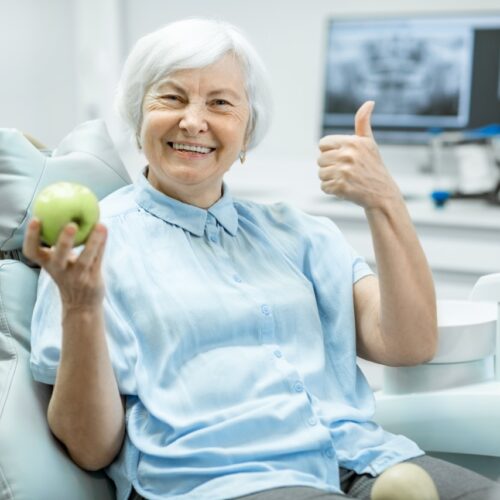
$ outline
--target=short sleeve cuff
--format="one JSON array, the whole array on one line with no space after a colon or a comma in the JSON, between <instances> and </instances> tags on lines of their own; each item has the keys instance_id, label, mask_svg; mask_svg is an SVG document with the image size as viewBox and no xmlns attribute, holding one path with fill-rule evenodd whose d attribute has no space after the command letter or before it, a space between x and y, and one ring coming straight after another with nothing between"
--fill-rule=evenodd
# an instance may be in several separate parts
<instances>
[{"instance_id":1,"label":"short sleeve cuff","mask_svg":"<svg viewBox=\"0 0 500 500\"><path fill-rule=\"evenodd\" d=\"M362 258L357 258L353 266L353 284L365 277L371 275L375 275L375 274L368 264Z\"/></svg>"},{"instance_id":2,"label":"short sleeve cuff","mask_svg":"<svg viewBox=\"0 0 500 500\"><path fill-rule=\"evenodd\" d=\"M57 368L42 367L30 361L30 366L33 377L37 382L40 382L45 384L54 385L55 383L57 372Z\"/></svg>"}]
</instances>

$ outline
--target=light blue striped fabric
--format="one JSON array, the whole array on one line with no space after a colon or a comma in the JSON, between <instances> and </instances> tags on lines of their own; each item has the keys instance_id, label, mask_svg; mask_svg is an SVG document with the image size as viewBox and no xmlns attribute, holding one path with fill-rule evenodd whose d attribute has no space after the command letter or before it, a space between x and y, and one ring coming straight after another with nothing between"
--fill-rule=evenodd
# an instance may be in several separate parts
<instances>
[{"instance_id":1,"label":"light blue striped fabric","mask_svg":"<svg viewBox=\"0 0 500 500\"><path fill-rule=\"evenodd\" d=\"M127 396L127 436L122 452L108 471L117 484L119 500L126 499L132 485L146 498L204 499L227 498L284 485L303 485L339 492L339 465L364 473L377 473L394 463L423 453L411 440L385 432L373 422L374 398L368 383L357 366L352 284L371 272L365 261L354 253L331 220L308 215L285 204L264 205L233 199L225 185L223 197L207 211L172 199L155 190L142 175L137 182L110 195L101 204L103 221L110 230L103 267L107 289L105 306L108 343L120 391ZM60 308L55 287L43 272L32 323L32 370L37 380L54 384L60 349Z\"/></svg>"}]
</instances>

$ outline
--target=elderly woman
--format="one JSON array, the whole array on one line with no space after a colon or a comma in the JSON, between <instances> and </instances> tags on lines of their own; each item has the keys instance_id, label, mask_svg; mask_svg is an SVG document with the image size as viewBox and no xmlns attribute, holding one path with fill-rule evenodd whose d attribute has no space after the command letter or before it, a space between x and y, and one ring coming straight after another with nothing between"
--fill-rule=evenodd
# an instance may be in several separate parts
<instances>
[{"instance_id":1,"label":"elderly woman","mask_svg":"<svg viewBox=\"0 0 500 500\"><path fill-rule=\"evenodd\" d=\"M320 141L319 174L322 189L363 206L373 235L379 280L346 242L334 224L325 218L313 217L285 204L263 205L233 198L223 179L231 165L259 143L267 128L270 106L266 73L257 54L238 30L223 21L189 20L174 23L139 40L126 62L118 95L118 107L131 126L149 164L137 182L112 194L101 203L102 217L81 252L72 251L76 226L68 225L53 248L39 246L40 221L30 221L23 252L43 268L32 325L32 369L36 380L55 385L48 410L48 423L75 462L89 471L104 468L116 483L118 499L205 498L299 499L344 497L367 498L376 476L393 464L408 460L423 466L433 477L443 498L483 498L489 482L477 474L429 457L409 439L386 432L373 421L374 397L356 362L356 356L387 365L413 365L431 359L436 348L436 310L431 274L400 193L382 162L370 129L371 102L365 103L356 115L354 136L327 136Z\"/></svg>"}]
</instances>

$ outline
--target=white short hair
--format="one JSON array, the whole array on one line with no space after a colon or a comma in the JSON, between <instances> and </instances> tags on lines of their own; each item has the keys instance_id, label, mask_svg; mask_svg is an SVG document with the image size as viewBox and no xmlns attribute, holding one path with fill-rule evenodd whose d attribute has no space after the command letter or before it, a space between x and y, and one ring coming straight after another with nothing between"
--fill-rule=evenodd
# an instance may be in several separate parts
<instances>
[{"instance_id":1,"label":"white short hair","mask_svg":"<svg viewBox=\"0 0 500 500\"><path fill-rule=\"evenodd\" d=\"M271 93L268 75L260 56L239 29L225 22L217 20L195 18L173 22L158 30L144 36L137 41L126 60L118 86L115 102L115 108L131 129L135 137L139 137L142 121L142 105L145 94L152 86L177 70L201 68L216 62L228 53L233 53L242 65L250 111L248 131L248 149L256 146L261 140L269 127L272 110Z\"/></svg>"}]
</instances>

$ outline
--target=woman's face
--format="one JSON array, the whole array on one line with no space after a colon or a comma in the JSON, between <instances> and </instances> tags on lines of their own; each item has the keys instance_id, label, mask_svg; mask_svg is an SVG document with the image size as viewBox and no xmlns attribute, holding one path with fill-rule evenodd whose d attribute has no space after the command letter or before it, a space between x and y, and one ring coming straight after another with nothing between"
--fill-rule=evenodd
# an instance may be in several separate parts
<instances>
[{"instance_id":1,"label":"woman's face","mask_svg":"<svg viewBox=\"0 0 500 500\"><path fill-rule=\"evenodd\" d=\"M228 54L214 64L198 69L179 70L151 88L146 94L143 103L143 119L141 131L141 142L144 153L149 163L148 180L157 189L178 200L207 209L221 197L222 177L245 147L247 125L249 120L249 106L245 91L243 71L240 64L234 56Z\"/></svg>"}]
</instances>

